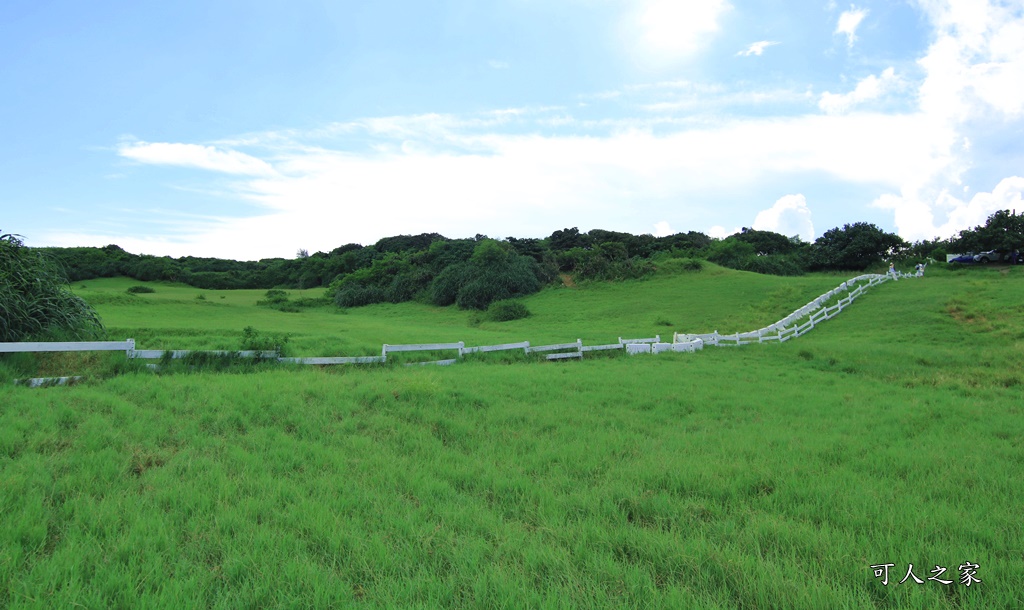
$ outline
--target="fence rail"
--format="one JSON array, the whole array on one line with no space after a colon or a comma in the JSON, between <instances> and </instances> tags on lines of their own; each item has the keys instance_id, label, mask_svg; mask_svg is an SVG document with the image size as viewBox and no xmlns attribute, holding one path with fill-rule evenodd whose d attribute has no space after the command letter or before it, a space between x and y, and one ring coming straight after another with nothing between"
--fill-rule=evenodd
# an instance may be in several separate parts
<instances>
[{"instance_id":1,"label":"fence rail","mask_svg":"<svg viewBox=\"0 0 1024 610\"><path fill-rule=\"evenodd\" d=\"M578 351L582 351L582 340L579 338L576 342L572 343L557 344L542 346L531 347L527 348L527 352L530 353L554 351L570 349L575 349Z\"/></svg>"},{"instance_id":2,"label":"fence rail","mask_svg":"<svg viewBox=\"0 0 1024 610\"><path fill-rule=\"evenodd\" d=\"M125 341L64 342L28 342L16 343L4 342L0 343L0 353L60 352L99 351L120 351L131 352L134 348L134 341L129 339Z\"/></svg>"},{"instance_id":3,"label":"fence rail","mask_svg":"<svg viewBox=\"0 0 1024 610\"><path fill-rule=\"evenodd\" d=\"M184 358L191 354L204 354L267 359L289 364L308 365L379 364L387 362L389 353L457 350L458 358L408 363L408 365L452 365L467 354L514 350L523 350L524 354L543 353L547 360L580 359L589 351L622 350L629 354L657 354L665 352L695 352L707 346L730 347L775 341L781 343L802 336L823 322L832 318L851 304L869 288L888 281L922 276L921 271L914 275L896 272L888 275L866 274L848 280L804 305L778 321L760 329L723 335L717 332L697 334L674 333L671 343L661 341L661 337L628 339L618 338L618 343L584 346L581 338L572 343L532 346L529 341L486 346L466 347L463 341L446 343L383 345L380 356L330 357L281 357L277 351L173 350L136 350L134 338L120 341L0 343L0 353L110 351L124 351L130 359ZM22 379L15 382L32 387L65 384L78 381L80 377Z\"/></svg>"},{"instance_id":4,"label":"fence rail","mask_svg":"<svg viewBox=\"0 0 1024 610\"><path fill-rule=\"evenodd\" d=\"M529 353L530 345L529 341L523 341L525 342L504 344L489 346L485 346L465 347L460 350L460 356L465 354L474 353L481 353L522 349L525 353Z\"/></svg>"},{"instance_id":5,"label":"fence rail","mask_svg":"<svg viewBox=\"0 0 1024 610\"><path fill-rule=\"evenodd\" d=\"M371 356L367 357L314 357L294 358L284 357L278 358L278 361L283 363L307 365L327 365L384 363L386 360L384 356Z\"/></svg>"}]
</instances>

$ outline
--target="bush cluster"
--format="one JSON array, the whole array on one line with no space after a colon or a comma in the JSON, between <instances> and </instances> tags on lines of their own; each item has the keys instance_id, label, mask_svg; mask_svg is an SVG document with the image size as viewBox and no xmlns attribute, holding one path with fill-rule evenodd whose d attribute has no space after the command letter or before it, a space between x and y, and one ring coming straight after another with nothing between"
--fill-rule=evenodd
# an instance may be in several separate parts
<instances>
[{"instance_id":1,"label":"bush cluster","mask_svg":"<svg viewBox=\"0 0 1024 610\"><path fill-rule=\"evenodd\" d=\"M492 302L488 307L486 312L488 319L498 322L510 321L529 317L531 313L524 303L518 300L511 299Z\"/></svg>"},{"instance_id":2,"label":"bush cluster","mask_svg":"<svg viewBox=\"0 0 1024 610\"><path fill-rule=\"evenodd\" d=\"M486 310L493 301L531 294L540 290L543 275L537 262L531 257L517 254L509 244L483 238L470 252L456 252L444 247L432 247L420 257L391 254L376 260L368 267L349 274L332 286L333 302L342 307L353 307L375 303L418 300L444 306L455 304L464 309Z\"/></svg>"}]
</instances>

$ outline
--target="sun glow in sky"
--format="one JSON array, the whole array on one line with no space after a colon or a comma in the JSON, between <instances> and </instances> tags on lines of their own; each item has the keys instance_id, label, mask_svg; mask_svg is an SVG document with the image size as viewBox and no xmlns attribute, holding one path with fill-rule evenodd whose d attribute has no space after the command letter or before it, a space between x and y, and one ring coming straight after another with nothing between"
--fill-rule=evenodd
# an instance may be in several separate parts
<instances>
[{"instance_id":1,"label":"sun glow in sky","mask_svg":"<svg viewBox=\"0 0 1024 610\"><path fill-rule=\"evenodd\" d=\"M8 0L0 4L0 231L23 234L29 246L119 245L134 253L255 259L332 249L349 241L368 244L388 235L436 232L449 236L543 237L565 226L663 235L694 230L723 237L745 226L813 239L834 226L866 220L911 240L946 236L981 223L998 208L1024 211L1024 2L979 0L745 2L738 0L514 0L219 2Z\"/></svg>"}]
</instances>

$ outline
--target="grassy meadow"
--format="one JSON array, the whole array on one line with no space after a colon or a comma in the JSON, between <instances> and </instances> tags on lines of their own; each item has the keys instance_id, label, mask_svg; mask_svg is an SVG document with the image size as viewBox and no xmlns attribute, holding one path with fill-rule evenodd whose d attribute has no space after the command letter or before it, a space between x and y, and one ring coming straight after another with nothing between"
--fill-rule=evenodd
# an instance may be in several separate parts
<instances>
[{"instance_id":1,"label":"grassy meadow","mask_svg":"<svg viewBox=\"0 0 1024 610\"><path fill-rule=\"evenodd\" d=\"M0 372L0 607L671 608L1021 608L1024 596L1024 269L930 270L925 278L884 283L805 337L782 344L706 349L695 354L605 355L572 362L466 361L450 367L352 366L310 367L264 365L217 371L176 367L161 375L113 362L120 354L8 358ZM379 355L381 344L464 341L468 346L528 340L535 345L583 339L585 345L674 332L747 331L773 322L842 281L846 276L769 277L711 267L697 273L661 272L649 280L551 289L524 300L534 315L508 323L481 322L465 311L409 303L340 310L319 306L291 314L256 305L265 291L208 291L157 283L152 294L127 295L132 280L89 280L74 290L95 305L114 339L135 338L140 349L238 349L243 327L289 335L288 356ZM19 370L32 366L53 374L74 374L77 366L115 373L74 386L32 390L9 383ZM979 566L971 587L958 582L965 561ZM891 564L888 587L873 575L874 564ZM293 299L321 296L321 291L290 291ZM942 565L947 585L927 579ZM904 579L910 563L923 584Z\"/></svg>"}]
</instances>

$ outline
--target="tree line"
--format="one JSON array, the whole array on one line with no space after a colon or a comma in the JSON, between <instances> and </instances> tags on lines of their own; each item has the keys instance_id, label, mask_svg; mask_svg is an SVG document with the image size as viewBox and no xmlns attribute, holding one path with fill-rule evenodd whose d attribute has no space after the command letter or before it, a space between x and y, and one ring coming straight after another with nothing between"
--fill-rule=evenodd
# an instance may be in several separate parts
<instances>
[{"instance_id":1,"label":"tree line","mask_svg":"<svg viewBox=\"0 0 1024 610\"><path fill-rule=\"evenodd\" d=\"M922 261L929 257L943 261L946 253L1024 247L1024 216L1006 210L993 213L984 225L963 231L953 238L910 243L869 223L859 222L832 228L812 243L770 231L746 228L721 240L696 231L658 237L597 229L582 233L578 228L563 228L544 238L517 238L493 239L483 235L455 240L435 233L386 237L369 246L351 243L327 252L308 253L303 249L292 259L277 258L249 261L194 257L171 258L132 254L113 244L100 248L40 248L63 266L71 282L101 277L128 276L139 280L180 282L203 289L298 289L324 287L337 305L348 307L374 303L419 300L443 306L457 303L462 308L484 309L493 301L530 294L568 274L576 281L642 278L668 259L706 260L735 269L778 275L797 275L811 271L862 271L893 258Z\"/></svg>"},{"instance_id":2,"label":"tree line","mask_svg":"<svg viewBox=\"0 0 1024 610\"><path fill-rule=\"evenodd\" d=\"M931 258L942 261L947 253L1020 250L1024 245L1024 216L1007 210L994 212L984 224L961 232L953 238L908 242L869 223L858 222L831 229L811 243L773 232L746 228L721 240L693 231L660 237L594 229L583 234L578 228L563 228L544 238L507 238L499 240L480 235L464 239L451 239L435 233L386 237L371 246L349 243L328 252L309 253L301 249L295 259L277 258L249 261L193 257L172 258L130 254L118 246L62 248L28 248L19 234L0 234L0 341L99 337L104 331L93 309L69 290L68 283L103 277L125 276L144 281L180 282L204 289L265 289L326 287L328 297L341 307L413 300L479 310L515 297L527 295L568 275L577 281L640 278L662 265L699 271L703 259L739 270L782 275L795 275L818 270L863 271L886 260L900 259L913 264Z\"/></svg>"}]
</instances>

